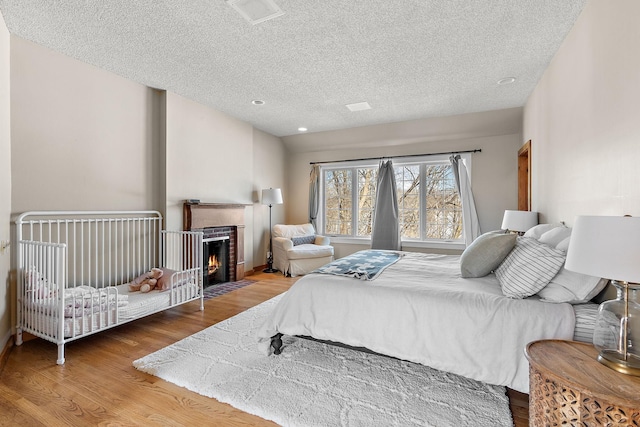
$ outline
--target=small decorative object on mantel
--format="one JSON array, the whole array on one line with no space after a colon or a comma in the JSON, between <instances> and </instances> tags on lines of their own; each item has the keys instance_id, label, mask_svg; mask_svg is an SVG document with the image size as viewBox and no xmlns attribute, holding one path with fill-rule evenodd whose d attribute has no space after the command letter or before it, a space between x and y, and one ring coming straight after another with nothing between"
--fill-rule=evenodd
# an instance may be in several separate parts
<instances>
[{"instance_id":1,"label":"small decorative object on mantel","mask_svg":"<svg viewBox=\"0 0 640 427\"><path fill-rule=\"evenodd\" d=\"M191 204L200 204L200 199L186 199L185 202Z\"/></svg>"},{"instance_id":2,"label":"small decorative object on mantel","mask_svg":"<svg viewBox=\"0 0 640 427\"><path fill-rule=\"evenodd\" d=\"M610 279L617 290L617 299L601 303L597 316L593 339L594 346L599 350L598 361L611 368L624 374L640 376L640 303L638 299L640 292L640 217L588 216L578 216L575 221L565 264L566 269L593 276Z\"/></svg>"},{"instance_id":3,"label":"small decorative object on mantel","mask_svg":"<svg viewBox=\"0 0 640 427\"><path fill-rule=\"evenodd\" d=\"M528 230L538 224L538 212L514 210L505 210L501 227L506 233L515 232L521 235Z\"/></svg>"}]
</instances>

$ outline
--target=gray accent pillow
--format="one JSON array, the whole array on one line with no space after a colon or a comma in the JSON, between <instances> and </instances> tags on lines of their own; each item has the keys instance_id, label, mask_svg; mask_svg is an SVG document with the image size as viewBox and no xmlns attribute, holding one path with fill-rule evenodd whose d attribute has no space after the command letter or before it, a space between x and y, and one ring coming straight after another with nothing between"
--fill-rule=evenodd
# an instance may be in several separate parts
<instances>
[{"instance_id":1,"label":"gray accent pillow","mask_svg":"<svg viewBox=\"0 0 640 427\"><path fill-rule=\"evenodd\" d=\"M298 245L307 244L314 244L315 242L315 235L308 235L310 236L292 237L291 239L294 246Z\"/></svg>"},{"instance_id":2,"label":"gray accent pillow","mask_svg":"<svg viewBox=\"0 0 640 427\"><path fill-rule=\"evenodd\" d=\"M503 294L508 297L520 299L534 295L546 286L556 275L565 262L565 252L541 243L535 239L526 237L519 237L514 248L494 272L501 286Z\"/></svg>"},{"instance_id":3,"label":"gray accent pillow","mask_svg":"<svg viewBox=\"0 0 640 427\"><path fill-rule=\"evenodd\" d=\"M514 247L516 242L517 235L512 233L506 234L499 231L486 233L475 239L465 250L462 254L460 259L461 275L463 278L484 277L497 268Z\"/></svg>"}]
</instances>

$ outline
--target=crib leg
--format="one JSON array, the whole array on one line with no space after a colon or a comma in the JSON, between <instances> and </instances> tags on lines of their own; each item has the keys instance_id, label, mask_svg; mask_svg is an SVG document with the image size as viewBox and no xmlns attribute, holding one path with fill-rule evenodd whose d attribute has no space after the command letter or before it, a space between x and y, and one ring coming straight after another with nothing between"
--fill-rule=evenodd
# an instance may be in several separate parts
<instances>
[{"instance_id":1,"label":"crib leg","mask_svg":"<svg viewBox=\"0 0 640 427\"><path fill-rule=\"evenodd\" d=\"M16 333L16 338L15 338L17 346L22 345L23 341L23 335L22 330L21 328L17 328Z\"/></svg>"},{"instance_id":2,"label":"crib leg","mask_svg":"<svg viewBox=\"0 0 640 427\"><path fill-rule=\"evenodd\" d=\"M274 350L274 354L277 355L281 354L281 348L283 343L281 338L283 334L279 333L271 337L271 346Z\"/></svg>"},{"instance_id":3,"label":"crib leg","mask_svg":"<svg viewBox=\"0 0 640 427\"><path fill-rule=\"evenodd\" d=\"M57 363L58 365L62 365L65 363L64 350L64 344L58 344L58 358Z\"/></svg>"}]
</instances>

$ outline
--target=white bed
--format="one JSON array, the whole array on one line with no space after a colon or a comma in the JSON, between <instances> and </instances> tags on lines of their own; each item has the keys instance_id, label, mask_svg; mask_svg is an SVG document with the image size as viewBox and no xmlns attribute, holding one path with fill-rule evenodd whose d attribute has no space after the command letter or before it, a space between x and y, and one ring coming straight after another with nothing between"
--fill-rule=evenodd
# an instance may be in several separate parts
<instances>
[{"instance_id":1,"label":"white bed","mask_svg":"<svg viewBox=\"0 0 640 427\"><path fill-rule=\"evenodd\" d=\"M355 278L314 273L306 276L293 285L258 332L258 339L265 354L272 351L271 338L278 334L305 336L365 348L379 353L422 364L484 382L505 386L528 393L528 364L523 351L527 343L541 339L574 339L576 317L572 304L560 302L543 302L537 294L523 299L506 297L497 276L492 273L476 278L461 278L460 256L452 256L403 252L400 260L386 268L375 280L360 280Z\"/></svg>"},{"instance_id":2,"label":"white bed","mask_svg":"<svg viewBox=\"0 0 640 427\"><path fill-rule=\"evenodd\" d=\"M258 333L266 352L271 338L276 334L309 336L317 339L334 341L357 347L364 347L379 353L419 363L481 381L510 387L528 393L528 365L523 350L526 344L534 340L548 338L572 339L574 331L574 312L570 304L542 303L536 298L518 300L504 297L494 274L482 278L466 279L460 277L459 256L434 255L415 253L405 253L401 260L389 267L376 279L371 281L321 274L311 274L298 281L285 295L278 306Z\"/></svg>"}]
</instances>

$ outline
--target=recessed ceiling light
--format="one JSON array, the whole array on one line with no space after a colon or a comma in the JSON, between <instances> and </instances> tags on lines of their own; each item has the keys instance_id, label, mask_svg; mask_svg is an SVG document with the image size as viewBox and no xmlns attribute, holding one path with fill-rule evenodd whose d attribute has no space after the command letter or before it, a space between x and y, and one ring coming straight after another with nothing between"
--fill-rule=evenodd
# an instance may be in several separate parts
<instances>
[{"instance_id":1,"label":"recessed ceiling light","mask_svg":"<svg viewBox=\"0 0 640 427\"><path fill-rule=\"evenodd\" d=\"M251 101L253 105L264 105L265 103L264 101L260 100L253 100Z\"/></svg>"},{"instance_id":2,"label":"recessed ceiling light","mask_svg":"<svg viewBox=\"0 0 640 427\"><path fill-rule=\"evenodd\" d=\"M300 132L305 132L309 130L305 127L299 127L298 130Z\"/></svg>"},{"instance_id":3,"label":"recessed ceiling light","mask_svg":"<svg viewBox=\"0 0 640 427\"><path fill-rule=\"evenodd\" d=\"M517 80L516 79L515 77L506 77L501 79L496 83L499 85L505 85L513 83Z\"/></svg>"},{"instance_id":4,"label":"recessed ceiling light","mask_svg":"<svg viewBox=\"0 0 640 427\"><path fill-rule=\"evenodd\" d=\"M368 110L372 108L368 103L369 102L361 102L357 103L347 104L346 106L349 110L353 112L358 111Z\"/></svg>"},{"instance_id":5,"label":"recessed ceiling light","mask_svg":"<svg viewBox=\"0 0 640 427\"><path fill-rule=\"evenodd\" d=\"M249 22L254 25L282 15L285 13L275 4L273 0L227 0L227 3L237 11Z\"/></svg>"}]
</instances>

